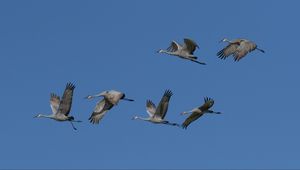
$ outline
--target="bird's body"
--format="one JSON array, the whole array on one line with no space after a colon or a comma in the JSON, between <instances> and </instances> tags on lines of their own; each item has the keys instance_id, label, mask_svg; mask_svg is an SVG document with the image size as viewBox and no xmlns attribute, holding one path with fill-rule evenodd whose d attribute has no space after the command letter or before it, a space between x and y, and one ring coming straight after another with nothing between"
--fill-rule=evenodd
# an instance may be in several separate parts
<instances>
[{"instance_id":1,"label":"bird's body","mask_svg":"<svg viewBox=\"0 0 300 170\"><path fill-rule=\"evenodd\" d=\"M169 101L172 95L173 95L171 91L170 90L166 90L157 108L154 103L150 100L147 100L146 103L146 107L149 117L145 118L137 116L134 116L133 119L136 120L141 120L146 121L157 124L165 124L175 126L179 126L179 125L175 123L171 123L168 121L164 119L166 115L168 108Z\"/></svg>"},{"instance_id":2,"label":"bird's body","mask_svg":"<svg viewBox=\"0 0 300 170\"><path fill-rule=\"evenodd\" d=\"M258 48L256 44L253 42L249 40L245 39L236 39L232 41L229 40L225 38L224 39L220 41L224 42L228 42L229 44L224 48L217 53L217 56L222 59L226 59L228 57L232 55L234 57L234 61L238 61L244 57L249 53L255 50L258 50L264 53L264 50Z\"/></svg>"},{"instance_id":3,"label":"bird's body","mask_svg":"<svg viewBox=\"0 0 300 170\"><path fill-rule=\"evenodd\" d=\"M181 45L176 42L177 41L172 41L170 46L166 49L168 50L162 50L162 49L157 52L159 53L163 53L171 55L180 57L180 58L189 60L195 62L199 64L205 65L205 63L198 61L197 62L197 57L193 54L197 47L198 49L199 47L193 40L185 38L184 41L184 45Z\"/></svg>"},{"instance_id":4,"label":"bird's body","mask_svg":"<svg viewBox=\"0 0 300 170\"><path fill-rule=\"evenodd\" d=\"M91 123L96 124L98 124L102 118L103 118L107 111L108 111L113 108L113 106L117 105L120 100L134 101L134 100L126 98L125 99L125 94L121 92L113 90L109 90L111 91L104 91L96 95L90 95L85 98L90 99L92 99L96 97L102 96L104 98L98 102L95 107L94 110L89 119Z\"/></svg>"},{"instance_id":5,"label":"bird's body","mask_svg":"<svg viewBox=\"0 0 300 170\"><path fill-rule=\"evenodd\" d=\"M205 97L204 100L205 103L201 106L193 109L193 110L186 112L180 113L182 114L186 114L191 113L191 114L182 124L182 126L185 130L189 125L189 124L201 117L203 115L207 113L212 113L219 114L222 112L215 112L209 109L214 105L214 100L210 98Z\"/></svg>"},{"instance_id":6,"label":"bird's body","mask_svg":"<svg viewBox=\"0 0 300 170\"><path fill-rule=\"evenodd\" d=\"M57 94L51 93L50 98L50 106L52 110L52 114L47 115L43 114L39 114L36 116L34 117L38 118L42 118L41 117L45 118L49 118L58 121L67 121L71 122L73 129L77 130L76 129L72 123L73 122L82 122L80 121L75 121L73 116L69 116L70 111L71 109L73 93L75 86L71 83L67 83L62 99L61 101L60 98Z\"/></svg>"}]
</instances>

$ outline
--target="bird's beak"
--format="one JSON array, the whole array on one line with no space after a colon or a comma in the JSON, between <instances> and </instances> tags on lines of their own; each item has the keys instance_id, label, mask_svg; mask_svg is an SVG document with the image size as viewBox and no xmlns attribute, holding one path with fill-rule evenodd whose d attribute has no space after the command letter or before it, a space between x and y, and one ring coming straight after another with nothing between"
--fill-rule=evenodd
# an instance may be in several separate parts
<instances>
[{"instance_id":1,"label":"bird's beak","mask_svg":"<svg viewBox=\"0 0 300 170\"><path fill-rule=\"evenodd\" d=\"M89 95L85 97L83 98L85 99L93 99L93 96Z\"/></svg>"},{"instance_id":2,"label":"bird's beak","mask_svg":"<svg viewBox=\"0 0 300 170\"><path fill-rule=\"evenodd\" d=\"M37 115L32 118L37 118L38 116Z\"/></svg>"},{"instance_id":3,"label":"bird's beak","mask_svg":"<svg viewBox=\"0 0 300 170\"><path fill-rule=\"evenodd\" d=\"M189 113L188 112L181 112L180 115L184 115Z\"/></svg>"}]
</instances>

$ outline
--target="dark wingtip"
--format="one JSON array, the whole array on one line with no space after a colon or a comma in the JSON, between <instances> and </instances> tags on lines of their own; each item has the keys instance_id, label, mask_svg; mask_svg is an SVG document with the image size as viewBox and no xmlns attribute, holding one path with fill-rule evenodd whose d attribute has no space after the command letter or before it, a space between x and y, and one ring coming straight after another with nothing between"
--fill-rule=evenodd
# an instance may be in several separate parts
<instances>
[{"instance_id":1,"label":"dark wingtip","mask_svg":"<svg viewBox=\"0 0 300 170\"><path fill-rule=\"evenodd\" d=\"M74 90L75 88L75 87L74 83L70 82L68 82L66 86L67 89Z\"/></svg>"},{"instance_id":2,"label":"dark wingtip","mask_svg":"<svg viewBox=\"0 0 300 170\"><path fill-rule=\"evenodd\" d=\"M171 97L173 94L173 92L169 89L165 90L164 96L165 95Z\"/></svg>"}]
</instances>

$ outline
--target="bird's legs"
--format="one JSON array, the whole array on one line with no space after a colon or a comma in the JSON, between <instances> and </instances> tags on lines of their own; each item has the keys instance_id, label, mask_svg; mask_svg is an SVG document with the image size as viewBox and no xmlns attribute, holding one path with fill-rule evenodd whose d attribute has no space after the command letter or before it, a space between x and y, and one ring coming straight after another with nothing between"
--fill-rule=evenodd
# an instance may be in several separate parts
<instances>
[{"instance_id":1,"label":"bird's legs","mask_svg":"<svg viewBox=\"0 0 300 170\"><path fill-rule=\"evenodd\" d=\"M76 128L75 127L72 122L73 121L69 121L71 124L73 129L76 130L78 129Z\"/></svg>"},{"instance_id":2,"label":"bird's legs","mask_svg":"<svg viewBox=\"0 0 300 170\"><path fill-rule=\"evenodd\" d=\"M198 61L194 59L191 59L189 60L202 65L206 65L206 63Z\"/></svg>"},{"instance_id":3,"label":"bird's legs","mask_svg":"<svg viewBox=\"0 0 300 170\"><path fill-rule=\"evenodd\" d=\"M258 50L263 53L265 53L265 51L259 48L255 48Z\"/></svg>"},{"instance_id":4,"label":"bird's legs","mask_svg":"<svg viewBox=\"0 0 300 170\"><path fill-rule=\"evenodd\" d=\"M74 125L73 122L79 123L83 121L77 120L69 120L69 121L71 124L74 130L78 130L77 129Z\"/></svg>"},{"instance_id":5,"label":"bird's legs","mask_svg":"<svg viewBox=\"0 0 300 170\"><path fill-rule=\"evenodd\" d=\"M207 111L208 113L221 114L221 112L217 112L210 110Z\"/></svg>"},{"instance_id":6,"label":"bird's legs","mask_svg":"<svg viewBox=\"0 0 300 170\"><path fill-rule=\"evenodd\" d=\"M176 123L171 123L168 121L166 121L162 123L173 126L177 126L180 127L180 125Z\"/></svg>"},{"instance_id":7,"label":"bird's legs","mask_svg":"<svg viewBox=\"0 0 300 170\"><path fill-rule=\"evenodd\" d=\"M135 101L133 99L125 98L123 98L123 100L130 101Z\"/></svg>"}]
</instances>

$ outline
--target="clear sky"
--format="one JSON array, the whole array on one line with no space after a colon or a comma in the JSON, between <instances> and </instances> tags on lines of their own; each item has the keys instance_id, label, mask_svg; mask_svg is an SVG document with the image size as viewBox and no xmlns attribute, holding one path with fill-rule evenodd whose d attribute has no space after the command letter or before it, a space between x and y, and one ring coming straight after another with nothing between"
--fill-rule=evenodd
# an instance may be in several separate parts
<instances>
[{"instance_id":1,"label":"clear sky","mask_svg":"<svg viewBox=\"0 0 300 170\"><path fill-rule=\"evenodd\" d=\"M0 168L174 168L300 168L300 115L298 107L300 60L298 52L299 44L299 31L300 1L263 1L259 0L245 1L236 0L218 1L214 0L200 1L167 0L163 1L120 0L92 1L29 1L0 1L0 74L1 80L0 97L1 105L0 134ZM169 126L157 125L146 122L130 120L135 115L146 116L145 101L150 99L158 103L165 89L171 89L174 94L171 99L167 119L174 122L182 123L185 118L178 113L194 108L203 103L203 97L208 96L215 100L214 110L224 112L220 115L206 115L190 125L187 130ZM33 119L37 113L50 113L49 98L51 91L61 95L68 81L76 83L71 113L75 118L84 121L77 125L78 131L72 130L70 124L46 119ZM87 95L111 89L125 92L127 97L135 99L135 102L121 101L118 106L109 111L99 125L89 124L88 119L98 99L90 101L83 99ZM256 42L266 53L254 51L237 63L231 57L226 60L220 60L215 54L227 44L218 42L225 37L229 39L246 38ZM195 53L201 61L207 62L205 66L170 56L156 53L159 48L167 48L171 40L181 41L186 37L190 37L199 44L200 48Z\"/></svg>"}]
</instances>

